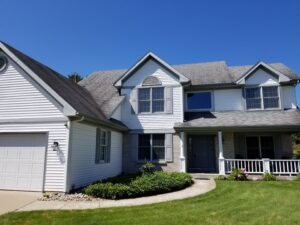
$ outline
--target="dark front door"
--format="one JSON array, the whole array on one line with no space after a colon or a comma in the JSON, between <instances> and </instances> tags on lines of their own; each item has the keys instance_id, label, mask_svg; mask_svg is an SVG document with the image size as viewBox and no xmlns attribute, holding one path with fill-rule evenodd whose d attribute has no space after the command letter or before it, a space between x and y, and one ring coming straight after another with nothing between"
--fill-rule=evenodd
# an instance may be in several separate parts
<instances>
[{"instance_id":1,"label":"dark front door","mask_svg":"<svg viewBox=\"0 0 300 225\"><path fill-rule=\"evenodd\" d=\"M214 136L212 135L191 135L189 136L188 137L188 171L191 172L216 172L216 164L215 151Z\"/></svg>"}]
</instances>

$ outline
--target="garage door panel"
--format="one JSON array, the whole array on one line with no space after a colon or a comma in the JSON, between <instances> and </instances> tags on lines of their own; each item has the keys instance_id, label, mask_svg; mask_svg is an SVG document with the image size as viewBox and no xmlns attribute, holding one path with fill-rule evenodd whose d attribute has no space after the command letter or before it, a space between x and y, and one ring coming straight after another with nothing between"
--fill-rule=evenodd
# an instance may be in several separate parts
<instances>
[{"instance_id":1,"label":"garage door panel","mask_svg":"<svg viewBox=\"0 0 300 225\"><path fill-rule=\"evenodd\" d=\"M47 136L44 134L0 134L0 189L20 190L41 191L43 187L44 165L47 141Z\"/></svg>"}]
</instances>

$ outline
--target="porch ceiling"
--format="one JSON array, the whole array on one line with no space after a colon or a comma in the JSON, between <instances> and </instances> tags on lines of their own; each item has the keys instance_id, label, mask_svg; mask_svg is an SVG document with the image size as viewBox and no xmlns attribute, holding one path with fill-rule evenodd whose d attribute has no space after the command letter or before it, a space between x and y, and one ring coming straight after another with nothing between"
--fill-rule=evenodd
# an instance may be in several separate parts
<instances>
[{"instance_id":1,"label":"porch ceiling","mask_svg":"<svg viewBox=\"0 0 300 225\"><path fill-rule=\"evenodd\" d=\"M292 132L300 130L300 110L296 109L292 109L290 110L259 111L246 112L242 111L220 112L200 112L186 113L185 116L186 121L182 123L176 123L174 127L176 131L177 130L184 130L207 131L221 130L240 131L258 131L256 130L276 131L280 132L283 131L287 131Z\"/></svg>"}]
</instances>

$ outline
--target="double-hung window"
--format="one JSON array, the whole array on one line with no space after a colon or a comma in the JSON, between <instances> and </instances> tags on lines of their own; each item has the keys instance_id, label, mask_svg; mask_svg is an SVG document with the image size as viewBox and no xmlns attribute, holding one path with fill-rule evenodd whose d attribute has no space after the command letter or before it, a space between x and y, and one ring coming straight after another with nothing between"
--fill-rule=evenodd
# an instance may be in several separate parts
<instances>
[{"instance_id":1,"label":"double-hung window","mask_svg":"<svg viewBox=\"0 0 300 225\"><path fill-rule=\"evenodd\" d=\"M103 163L109 163L110 159L110 132L106 130L100 129L98 127L96 138L97 138L96 143L96 151L95 162L96 164Z\"/></svg>"},{"instance_id":2,"label":"double-hung window","mask_svg":"<svg viewBox=\"0 0 300 225\"><path fill-rule=\"evenodd\" d=\"M164 112L164 87L153 87L149 88L140 88L138 91L138 107L139 113L147 113Z\"/></svg>"},{"instance_id":3,"label":"double-hung window","mask_svg":"<svg viewBox=\"0 0 300 225\"><path fill-rule=\"evenodd\" d=\"M275 109L279 108L279 103L278 86L267 86L263 87L248 87L245 89L246 107L247 110L256 109Z\"/></svg>"},{"instance_id":4,"label":"double-hung window","mask_svg":"<svg viewBox=\"0 0 300 225\"><path fill-rule=\"evenodd\" d=\"M164 161L165 159L165 134L139 134L138 139L138 160L141 161Z\"/></svg>"}]
</instances>

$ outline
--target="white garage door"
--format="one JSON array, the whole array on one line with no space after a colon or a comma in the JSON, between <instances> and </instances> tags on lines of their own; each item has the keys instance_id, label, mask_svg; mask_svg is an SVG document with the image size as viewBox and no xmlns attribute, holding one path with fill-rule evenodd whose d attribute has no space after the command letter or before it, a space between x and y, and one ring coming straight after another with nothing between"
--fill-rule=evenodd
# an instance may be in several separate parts
<instances>
[{"instance_id":1,"label":"white garage door","mask_svg":"<svg viewBox=\"0 0 300 225\"><path fill-rule=\"evenodd\" d=\"M43 187L43 183L45 159L45 155L47 142L47 138L46 134L0 134L0 189L15 190L42 191Z\"/></svg>"}]
</instances>

